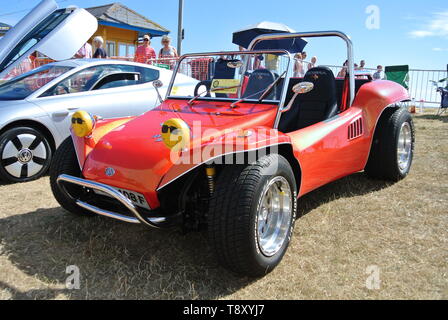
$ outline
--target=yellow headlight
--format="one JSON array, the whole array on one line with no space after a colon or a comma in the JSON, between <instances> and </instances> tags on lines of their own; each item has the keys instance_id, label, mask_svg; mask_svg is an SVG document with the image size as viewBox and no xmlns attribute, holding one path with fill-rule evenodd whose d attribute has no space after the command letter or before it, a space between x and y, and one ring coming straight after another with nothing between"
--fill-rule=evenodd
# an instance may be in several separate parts
<instances>
[{"instance_id":1,"label":"yellow headlight","mask_svg":"<svg viewBox=\"0 0 448 320\"><path fill-rule=\"evenodd\" d=\"M78 111L73 114L72 119L72 129L76 136L81 137L85 137L91 134L94 128L95 124L95 120L88 112L84 111Z\"/></svg>"},{"instance_id":2,"label":"yellow headlight","mask_svg":"<svg viewBox=\"0 0 448 320\"><path fill-rule=\"evenodd\" d=\"M165 145L170 149L177 151L189 146L190 142L190 129L186 123L182 119L174 118L167 121L163 123L162 128L162 139Z\"/></svg>"}]
</instances>

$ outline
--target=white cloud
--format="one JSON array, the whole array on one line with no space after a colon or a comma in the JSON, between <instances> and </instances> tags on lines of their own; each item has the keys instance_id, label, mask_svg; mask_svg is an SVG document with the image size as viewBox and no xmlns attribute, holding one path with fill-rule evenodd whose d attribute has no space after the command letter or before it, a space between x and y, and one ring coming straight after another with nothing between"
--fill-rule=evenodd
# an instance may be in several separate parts
<instances>
[{"instance_id":1,"label":"white cloud","mask_svg":"<svg viewBox=\"0 0 448 320\"><path fill-rule=\"evenodd\" d=\"M425 25L423 25L420 29L409 32L409 35L414 38L440 37L448 38L448 10L443 12L435 13L428 19L424 19L427 21Z\"/></svg>"},{"instance_id":2,"label":"white cloud","mask_svg":"<svg viewBox=\"0 0 448 320\"><path fill-rule=\"evenodd\" d=\"M448 48L433 48L432 50L436 52L443 52L448 51Z\"/></svg>"}]
</instances>

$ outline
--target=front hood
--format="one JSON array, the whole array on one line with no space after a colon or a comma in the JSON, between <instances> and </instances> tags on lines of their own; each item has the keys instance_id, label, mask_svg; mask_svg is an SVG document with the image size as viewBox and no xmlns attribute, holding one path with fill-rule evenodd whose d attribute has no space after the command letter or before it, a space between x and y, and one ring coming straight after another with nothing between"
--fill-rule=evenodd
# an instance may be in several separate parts
<instances>
[{"instance_id":1,"label":"front hood","mask_svg":"<svg viewBox=\"0 0 448 320\"><path fill-rule=\"evenodd\" d=\"M229 102L197 102L192 106L188 106L185 100L167 100L159 107L118 127L102 137L88 156L83 169L84 176L88 179L120 188L136 191L144 194L152 207L157 206L158 202L155 191L164 175L175 165L171 159L171 151L166 147L161 139L161 125L167 120L174 118L179 118L185 121L191 129L193 135L192 139L200 139L200 147L209 141L210 131L215 136L228 130L248 129L261 126L266 127L272 127L277 113L277 106L265 104L243 104L232 110ZM116 174L112 177L108 177L105 172L108 167L114 168Z\"/></svg>"}]
</instances>

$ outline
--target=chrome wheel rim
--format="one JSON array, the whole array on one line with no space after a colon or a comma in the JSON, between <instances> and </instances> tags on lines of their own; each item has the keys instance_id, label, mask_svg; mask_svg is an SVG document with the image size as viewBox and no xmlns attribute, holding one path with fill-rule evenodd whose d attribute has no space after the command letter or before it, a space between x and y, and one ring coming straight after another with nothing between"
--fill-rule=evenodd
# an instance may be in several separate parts
<instances>
[{"instance_id":1,"label":"chrome wheel rim","mask_svg":"<svg viewBox=\"0 0 448 320\"><path fill-rule=\"evenodd\" d=\"M258 245L262 253L268 257L274 256L282 247L289 235L291 223L292 207L292 195L291 188L287 180L283 177L278 176L272 179L267 183L263 190L257 215L257 237Z\"/></svg>"},{"instance_id":2,"label":"chrome wheel rim","mask_svg":"<svg viewBox=\"0 0 448 320\"><path fill-rule=\"evenodd\" d=\"M6 142L6 143L1 156L1 162L4 169L11 176L18 179L25 179L37 175L43 168L47 161L48 155L44 142L38 137L32 134L21 134Z\"/></svg>"},{"instance_id":3,"label":"chrome wheel rim","mask_svg":"<svg viewBox=\"0 0 448 320\"><path fill-rule=\"evenodd\" d=\"M401 172L405 172L408 168L411 160L412 150L412 132L410 124L406 121L401 127L398 141L397 152L397 156L398 166Z\"/></svg>"}]
</instances>

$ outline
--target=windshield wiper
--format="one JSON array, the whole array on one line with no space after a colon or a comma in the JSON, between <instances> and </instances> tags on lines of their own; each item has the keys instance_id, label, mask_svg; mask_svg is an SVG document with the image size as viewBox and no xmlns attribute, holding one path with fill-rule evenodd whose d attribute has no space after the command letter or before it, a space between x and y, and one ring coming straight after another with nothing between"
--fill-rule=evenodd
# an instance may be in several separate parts
<instances>
[{"instance_id":1,"label":"windshield wiper","mask_svg":"<svg viewBox=\"0 0 448 320\"><path fill-rule=\"evenodd\" d=\"M208 88L206 91L201 92L190 100L189 100L187 104L190 106L192 105L194 101L198 99L198 98L202 96L202 94L206 93L208 92Z\"/></svg>"},{"instance_id":2,"label":"windshield wiper","mask_svg":"<svg viewBox=\"0 0 448 320\"><path fill-rule=\"evenodd\" d=\"M218 91L234 89L239 88L242 86L240 85L236 85L238 86L234 86L220 87L213 88L209 91L213 92L217 92ZM206 93L208 92L208 88L207 90L200 93L196 96L195 97L188 101L188 105L190 105L191 106L194 101L198 99L198 98L202 96L202 94Z\"/></svg>"},{"instance_id":3,"label":"windshield wiper","mask_svg":"<svg viewBox=\"0 0 448 320\"><path fill-rule=\"evenodd\" d=\"M241 99L231 104L230 106L232 109L236 107L237 105L238 104L243 102L251 98L261 93L259 92L263 92L258 101L258 102L262 102L264 99L270 92L274 87L279 82L282 77L286 75L287 71L286 71L273 82L268 88L263 91L264 90L261 90L247 97Z\"/></svg>"},{"instance_id":4,"label":"windshield wiper","mask_svg":"<svg viewBox=\"0 0 448 320\"><path fill-rule=\"evenodd\" d=\"M287 71L285 71L270 85L269 86L264 92L259 99L258 102L262 102L271 92L273 88L277 85L280 80L286 75Z\"/></svg>"}]
</instances>

